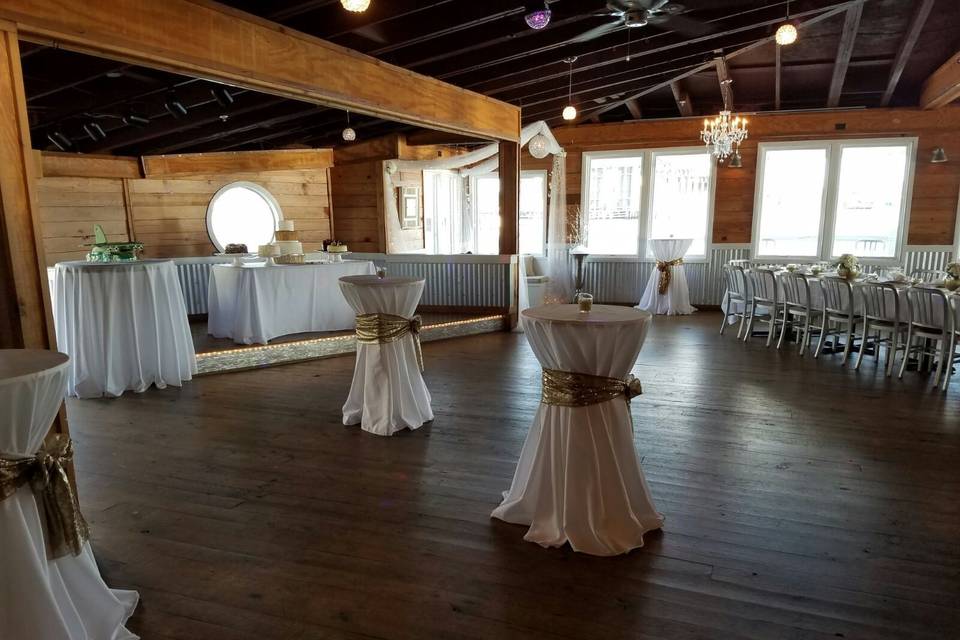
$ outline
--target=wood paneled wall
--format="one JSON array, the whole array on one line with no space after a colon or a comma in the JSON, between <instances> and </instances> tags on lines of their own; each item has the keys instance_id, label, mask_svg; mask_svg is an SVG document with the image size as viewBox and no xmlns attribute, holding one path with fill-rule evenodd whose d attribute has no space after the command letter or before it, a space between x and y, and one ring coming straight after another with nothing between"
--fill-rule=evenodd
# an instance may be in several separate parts
<instances>
[{"instance_id":1,"label":"wood paneled wall","mask_svg":"<svg viewBox=\"0 0 960 640\"><path fill-rule=\"evenodd\" d=\"M382 161L375 160L340 166L334 166L331 170L331 182L332 202L336 212L336 219L334 225L334 239L347 244L350 251L382 253L386 251L386 241L383 220L383 196Z\"/></svg>"},{"instance_id":2,"label":"wood paneled wall","mask_svg":"<svg viewBox=\"0 0 960 640\"><path fill-rule=\"evenodd\" d=\"M750 137L742 146L743 169L732 169L722 166L718 169L714 218L713 239L714 243L747 243L751 242L758 142L879 137L918 137L918 149L908 241L912 245L953 245L960 186L960 107L949 107L938 110L880 109L792 114L762 114L750 117ZM582 156L587 151L694 146L702 123L700 118L681 118L669 120L560 127L553 132L567 152L567 181L568 209L573 212L581 203ZM939 145L945 149L951 161L943 164L929 163L933 149Z\"/></svg>"},{"instance_id":3,"label":"wood paneled wall","mask_svg":"<svg viewBox=\"0 0 960 640\"><path fill-rule=\"evenodd\" d=\"M306 249L314 250L333 234L329 173L325 168L196 174L149 178L131 177L139 175L139 160L132 158L105 158L43 153L39 160L38 198L47 264L84 257L87 250L83 245L92 241L94 223L100 223L111 241L134 239L145 243L145 257L174 257L211 255L215 250L206 231L205 217L208 204L216 191L233 181L249 181L261 185L275 197L286 219L293 219ZM270 166L277 166L275 157Z\"/></svg>"}]
</instances>

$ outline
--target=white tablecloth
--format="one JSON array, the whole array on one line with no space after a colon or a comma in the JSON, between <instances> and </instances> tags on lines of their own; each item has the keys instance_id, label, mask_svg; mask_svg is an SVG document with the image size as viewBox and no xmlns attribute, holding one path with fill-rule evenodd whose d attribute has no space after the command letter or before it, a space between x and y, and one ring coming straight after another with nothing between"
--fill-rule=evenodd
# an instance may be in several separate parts
<instances>
[{"instance_id":1,"label":"white tablecloth","mask_svg":"<svg viewBox=\"0 0 960 640\"><path fill-rule=\"evenodd\" d=\"M655 267L649 279L640 302L636 308L645 310L658 315L684 315L694 313L697 309L691 305L688 285L685 275L684 265L680 264L675 266L667 267L671 273L670 283L665 294L660 295L658 290L661 272ZM650 243L653 254L656 260L662 262L669 262L683 257L692 244L693 239L651 239Z\"/></svg>"},{"instance_id":2,"label":"white tablecloth","mask_svg":"<svg viewBox=\"0 0 960 640\"><path fill-rule=\"evenodd\" d=\"M195 351L176 268L170 260L145 260L129 263L106 263L66 262L57 264L52 295L58 348L71 357L67 393L84 398L121 395L125 390L144 391L152 384L164 389L167 385L180 386L196 373Z\"/></svg>"},{"instance_id":3,"label":"white tablecloth","mask_svg":"<svg viewBox=\"0 0 960 640\"><path fill-rule=\"evenodd\" d=\"M240 267L217 265L211 269L208 297L208 333L219 338L230 338L240 344L266 343L279 336L310 332L338 331L352 329L355 323L355 314L340 293L337 282L340 277L350 275L374 274L376 270L373 261L346 261L342 263L268 266L252 265Z\"/></svg>"},{"instance_id":4,"label":"white tablecloth","mask_svg":"<svg viewBox=\"0 0 960 640\"><path fill-rule=\"evenodd\" d=\"M661 527L663 519L655 510L634 446L632 420L629 404L619 398L586 407L563 407L541 403L523 447L511 487L491 516L513 523L530 525L524 539L545 546L561 546L567 541L575 551L604 556L621 554L643 545L643 534ZM580 313L576 305L545 305L523 311L525 332L536 357L544 368L621 378L631 371L643 344L651 317L649 313L628 308L596 305L590 313Z\"/></svg>"},{"instance_id":5,"label":"white tablecloth","mask_svg":"<svg viewBox=\"0 0 960 640\"><path fill-rule=\"evenodd\" d=\"M103 582L89 545L85 545L80 555L49 560L36 498L28 484L0 503L0 637L4 640L121 640L137 638L123 627L137 605L138 593L131 591L110 590ZM30 457L39 450L64 397L69 369L67 356L55 352L36 350L0 350L0 454L12 457Z\"/></svg>"},{"instance_id":6,"label":"white tablecloth","mask_svg":"<svg viewBox=\"0 0 960 640\"><path fill-rule=\"evenodd\" d=\"M420 372L413 334L408 334L398 340L382 344L358 344L355 371L350 392L343 408L343 423L347 425L360 424L363 430L379 435L389 435L406 428L415 429L432 420L431 397ZM355 276L340 278L340 286L346 299L356 314L383 313L410 318L414 316L424 288L424 279L392 277L380 279L375 276Z\"/></svg>"}]
</instances>

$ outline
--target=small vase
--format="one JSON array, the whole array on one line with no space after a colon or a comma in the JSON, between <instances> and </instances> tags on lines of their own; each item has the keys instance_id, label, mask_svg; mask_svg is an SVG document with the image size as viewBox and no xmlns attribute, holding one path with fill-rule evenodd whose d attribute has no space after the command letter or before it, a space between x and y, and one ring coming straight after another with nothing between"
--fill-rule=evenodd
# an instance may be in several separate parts
<instances>
[{"instance_id":1,"label":"small vase","mask_svg":"<svg viewBox=\"0 0 960 640\"><path fill-rule=\"evenodd\" d=\"M849 280L855 279L859 274L859 272L848 268L841 265L838 269L838 275L842 278Z\"/></svg>"},{"instance_id":2,"label":"small vase","mask_svg":"<svg viewBox=\"0 0 960 640\"><path fill-rule=\"evenodd\" d=\"M948 277L944 282L944 288L945 288L951 291L956 291L960 286L960 278L952 278Z\"/></svg>"}]
</instances>

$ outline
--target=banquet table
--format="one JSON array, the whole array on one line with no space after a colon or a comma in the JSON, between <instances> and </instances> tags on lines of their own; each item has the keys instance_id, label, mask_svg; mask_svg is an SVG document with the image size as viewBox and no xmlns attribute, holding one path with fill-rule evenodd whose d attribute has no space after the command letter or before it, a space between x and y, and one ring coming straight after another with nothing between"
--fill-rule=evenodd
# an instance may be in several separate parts
<instances>
[{"instance_id":1,"label":"banquet table","mask_svg":"<svg viewBox=\"0 0 960 640\"><path fill-rule=\"evenodd\" d=\"M644 342L651 319L649 312L620 307L595 305L590 312L580 312L577 305L544 305L522 311L526 338L545 372L568 372L604 377L603 383L624 386L616 397L586 405L568 406L557 403L545 393L524 444L512 483L492 517L529 527L523 539L548 547L560 546L568 542L575 551L602 556L622 554L643 545L643 534L661 527L664 519L656 512L634 445L632 420L625 383Z\"/></svg>"},{"instance_id":2,"label":"banquet table","mask_svg":"<svg viewBox=\"0 0 960 640\"><path fill-rule=\"evenodd\" d=\"M418 326L403 327L403 319L415 319L415 313L425 285L424 279L400 277L347 276L340 278L340 286L345 298L358 317L370 314L389 314L400 327L398 338L388 341L372 343L358 339L355 370L351 388L343 410L343 424L348 425L360 424L362 429L374 434L388 436L404 429L415 429L432 420L431 397L421 374L422 358L419 347Z\"/></svg>"},{"instance_id":3,"label":"banquet table","mask_svg":"<svg viewBox=\"0 0 960 640\"><path fill-rule=\"evenodd\" d=\"M211 269L208 294L208 333L218 338L230 338L239 344L267 343L278 336L300 333L348 330L354 328L354 314L337 287L339 277L375 273L374 263L369 261L344 261L328 264L273 265L258 264L241 266L217 265Z\"/></svg>"},{"instance_id":4,"label":"banquet table","mask_svg":"<svg viewBox=\"0 0 960 640\"><path fill-rule=\"evenodd\" d=\"M102 580L89 544L84 542L78 555L67 554L51 560L37 498L28 482L20 486L4 499L0 491L0 573L4 595L0 599L0 636L5 640L89 640L96 639L127 640L137 638L123 627L139 601L135 591L110 590ZM51 351L35 350L0 350L0 458L7 460L29 460L35 458L62 403L71 369L67 355Z\"/></svg>"},{"instance_id":5,"label":"banquet table","mask_svg":"<svg viewBox=\"0 0 960 640\"><path fill-rule=\"evenodd\" d=\"M658 264L651 274L637 309L645 310L656 315L685 315L694 313L697 309L691 305L688 285L682 259L693 243L693 239L650 239L650 247ZM665 292L660 294L662 277L668 279Z\"/></svg>"},{"instance_id":6,"label":"banquet table","mask_svg":"<svg viewBox=\"0 0 960 640\"><path fill-rule=\"evenodd\" d=\"M176 268L171 260L142 260L122 263L61 262L56 265L52 293L58 349L71 357L66 394L83 398L122 395L127 389L142 393L152 384L164 389L167 385L180 386L196 373L196 360L193 342Z\"/></svg>"}]
</instances>

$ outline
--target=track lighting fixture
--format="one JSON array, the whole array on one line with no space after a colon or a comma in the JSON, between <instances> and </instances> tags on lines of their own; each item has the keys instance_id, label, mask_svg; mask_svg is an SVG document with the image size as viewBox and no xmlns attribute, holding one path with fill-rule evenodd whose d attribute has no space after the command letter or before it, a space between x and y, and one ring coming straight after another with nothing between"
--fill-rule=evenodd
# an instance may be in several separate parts
<instances>
[{"instance_id":1,"label":"track lighting fixture","mask_svg":"<svg viewBox=\"0 0 960 640\"><path fill-rule=\"evenodd\" d=\"M122 116L121 120L126 126L143 127L150 124L150 119L140 114L132 112Z\"/></svg>"},{"instance_id":2,"label":"track lighting fixture","mask_svg":"<svg viewBox=\"0 0 960 640\"><path fill-rule=\"evenodd\" d=\"M82 125L82 129L91 140L95 142L98 142L106 138L106 133L99 123L91 121Z\"/></svg>"},{"instance_id":3,"label":"track lighting fixture","mask_svg":"<svg viewBox=\"0 0 960 640\"><path fill-rule=\"evenodd\" d=\"M59 130L55 130L46 134L46 136L49 142L61 151L67 151L72 150L73 144L71 140Z\"/></svg>"},{"instance_id":4,"label":"track lighting fixture","mask_svg":"<svg viewBox=\"0 0 960 640\"><path fill-rule=\"evenodd\" d=\"M175 93L171 92L164 103L165 108L173 117L178 119L184 117L188 114L188 108L183 104Z\"/></svg>"},{"instance_id":5,"label":"track lighting fixture","mask_svg":"<svg viewBox=\"0 0 960 640\"><path fill-rule=\"evenodd\" d=\"M211 89L211 94L220 106L224 108L229 108L234 102L234 96L224 87L216 87Z\"/></svg>"}]
</instances>

